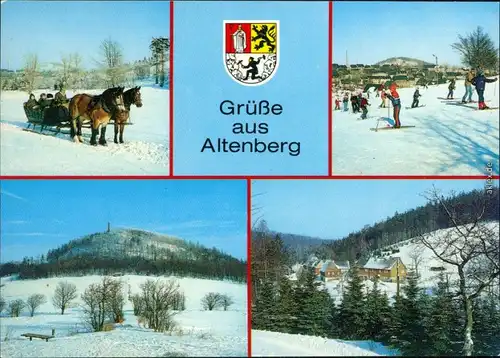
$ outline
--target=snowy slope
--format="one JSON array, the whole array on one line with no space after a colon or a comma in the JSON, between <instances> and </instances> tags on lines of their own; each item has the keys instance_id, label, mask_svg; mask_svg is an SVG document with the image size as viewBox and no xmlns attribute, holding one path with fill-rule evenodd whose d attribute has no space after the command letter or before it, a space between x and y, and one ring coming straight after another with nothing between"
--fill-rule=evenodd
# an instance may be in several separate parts
<instances>
[{"instance_id":1,"label":"snowy slope","mask_svg":"<svg viewBox=\"0 0 500 358\"><path fill-rule=\"evenodd\" d=\"M444 267L444 273L449 275L450 282L458 278L456 267L443 262L436 257L430 249L424 246L415 239L411 239L403 241L383 249L388 250L392 248L398 248L400 252L388 255L385 257L400 257L402 261L408 269L412 269L412 253L417 252L421 252L422 260L419 266L420 286L430 290L437 283L439 272L430 270L433 267ZM342 283L337 280L326 282L326 286L331 295L335 298L336 302L340 302L342 294ZM386 292L390 298L396 294L398 284L389 282L379 282L380 289ZM438 241L453 229L442 229L431 233L428 240L432 243ZM499 222L489 223L488 227L495 232L498 237L499 233ZM368 280L364 282L366 288L371 290L372 282Z\"/></svg>"},{"instance_id":2,"label":"snowy slope","mask_svg":"<svg viewBox=\"0 0 500 358\"><path fill-rule=\"evenodd\" d=\"M58 282L66 280L77 285L79 296L90 284L101 280L100 276L87 276L19 281L2 279L2 296L8 301L19 298L25 300L31 293L41 293L49 298L49 302L43 305L32 319L25 312L22 317L14 318L3 316L0 321L0 331L2 343L0 352L2 357L32 357L55 356L59 357L112 356L204 356L246 356L247 348L246 285L229 282L187 278L178 278L181 289L186 294L186 309L174 317L179 327L172 335L154 332L139 326L130 302L126 300L125 311L125 322L111 332L89 333L84 329L81 318L80 297L65 315L60 315L50 302L54 290ZM228 293L235 301L228 311L202 311L200 301L204 294L210 292ZM121 277L125 282L126 291L130 283L132 293L139 292L139 285L150 277L131 275ZM19 334L30 333L50 334L52 328L56 329L56 338L47 342L40 340L30 341Z\"/></svg>"},{"instance_id":3,"label":"snowy slope","mask_svg":"<svg viewBox=\"0 0 500 358\"><path fill-rule=\"evenodd\" d=\"M1 147L0 170L1 175L114 175L168 175L169 109L169 90L150 87L141 87L143 108L131 107L130 120L134 124L126 127L124 133L124 144L118 145L113 143L114 131L113 126L108 126L106 135L108 147L99 146L95 147L89 145L90 129L83 129L85 144L76 144L71 141L69 135L61 134L57 136L36 134L21 130L27 127L27 121L22 105L27 99L26 93L17 91L2 91L0 101L0 143ZM96 90L79 90L74 93L97 94L103 92ZM71 91L67 91L68 99L75 95ZM37 97L44 90L34 91Z\"/></svg>"},{"instance_id":4,"label":"snowy slope","mask_svg":"<svg viewBox=\"0 0 500 358\"><path fill-rule=\"evenodd\" d=\"M414 88L403 88L398 90L402 101L402 108L400 118L402 125L415 125L415 128L374 132L369 128L376 128L378 118L384 118L377 126L384 127L393 122L392 109L378 108L381 98L376 98L374 93L370 93L368 120L358 120L360 115L349 112L333 111L333 170L335 174L368 175L384 174L431 175L486 175L486 164L491 162L495 174L499 175L499 110L478 111L475 103L465 105L459 104L465 90L459 80L455 94L455 100L442 100L437 97L446 97L448 93L447 84L421 89L420 105L425 104L423 108L405 109L411 106ZM498 107L499 88L497 83L487 84L485 95L489 107ZM477 94L473 94L473 100L477 100Z\"/></svg>"},{"instance_id":5,"label":"snowy slope","mask_svg":"<svg viewBox=\"0 0 500 358\"><path fill-rule=\"evenodd\" d=\"M274 332L252 330L252 356L365 356L394 355L392 352L386 349L381 345L374 342L356 342L344 341L313 336L296 335ZM358 345L365 347L361 349Z\"/></svg>"}]
</instances>

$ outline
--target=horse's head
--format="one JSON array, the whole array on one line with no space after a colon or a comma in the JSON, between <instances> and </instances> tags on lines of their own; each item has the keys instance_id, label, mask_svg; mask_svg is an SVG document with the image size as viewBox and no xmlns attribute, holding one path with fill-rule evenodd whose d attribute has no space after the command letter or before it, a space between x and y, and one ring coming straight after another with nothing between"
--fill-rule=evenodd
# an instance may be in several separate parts
<instances>
[{"instance_id":1,"label":"horse's head","mask_svg":"<svg viewBox=\"0 0 500 358\"><path fill-rule=\"evenodd\" d=\"M124 87L116 87L108 89L102 94L107 106L115 110L119 111L123 111L125 110L124 99L123 100Z\"/></svg>"},{"instance_id":2,"label":"horse's head","mask_svg":"<svg viewBox=\"0 0 500 358\"><path fill-rule=\"evenodd\" d=\"M140 90L141 89L140 85L138 88L137 86L132 89L133 91L133 104L134 104L139 108L143 106Z\"/></svg>"}]
</instances>

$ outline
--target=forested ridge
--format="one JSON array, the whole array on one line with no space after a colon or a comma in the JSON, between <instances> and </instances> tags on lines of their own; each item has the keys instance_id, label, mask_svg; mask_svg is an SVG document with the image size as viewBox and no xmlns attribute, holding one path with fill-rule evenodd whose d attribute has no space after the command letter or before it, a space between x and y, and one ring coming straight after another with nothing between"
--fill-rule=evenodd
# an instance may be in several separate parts
<instances>
[{"instance_id":1,"label":"forested ridge","mask_svg":"<svg viewBox=\"0 0 500 358\"><path fill-rule=\"evenodd\" d=\"M393 216L372 225L368 225L337 240L320 240L316 238L286 233L272 232L276 235L279 235L291 253L291 259L296 262L304 262L311 253L319 257L327 257L342 261L347 260L351 261L367 255L371 252L414 237L437 230L451 227L451 223L443 206L435 202L430 202L425 205L400 213L396 212ZM470 211L482 203L486 202L485 211L483 217L484 221L498 221L500 215L499 190L496 186L489 192L482 190L476 190L454 194L444 199L445 203L463 217L470 215Z\"/></svg>"},{"instance_id":2,"label":"forested ridge","mask_svg":"<svg viewBox=\"0 0 500 358\"><path fill-rule=\"evenodd\" d=\"M81 276L91 274L101 274L105 275L118 273L123 274L170 275L217 279L228 279L242 282L246 281L246 261L237 259L215 248L208 248L178 239L139 230L119 230L102 233L95 233L69 242L49 251L44 255L37 257L26 257L20 262L8 262L0 265L0 276L18 274L20 279L44 278L53 276L74 275Z\"/></svg>"}]
</instances>

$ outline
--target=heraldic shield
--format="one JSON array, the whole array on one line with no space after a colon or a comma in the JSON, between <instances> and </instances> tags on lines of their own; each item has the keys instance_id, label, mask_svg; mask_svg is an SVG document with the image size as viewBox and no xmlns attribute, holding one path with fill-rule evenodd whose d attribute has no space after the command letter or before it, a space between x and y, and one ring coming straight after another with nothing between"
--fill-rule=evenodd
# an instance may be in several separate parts
<instances>
[{"instance_id":1,"label":"heraldic shield","mask_svg":"<svg viewBox=\"0 0 500 358\"><path fill-rule=\"evenodd\" d=\"M279 21L275 20L260 20L256 21L242 20L233 20L229 21L224 21L224 61L225 67L230 77L242 85L251 86L261 85L269 81L275 74L279 64Z\"/></svg>"}]
</instances>

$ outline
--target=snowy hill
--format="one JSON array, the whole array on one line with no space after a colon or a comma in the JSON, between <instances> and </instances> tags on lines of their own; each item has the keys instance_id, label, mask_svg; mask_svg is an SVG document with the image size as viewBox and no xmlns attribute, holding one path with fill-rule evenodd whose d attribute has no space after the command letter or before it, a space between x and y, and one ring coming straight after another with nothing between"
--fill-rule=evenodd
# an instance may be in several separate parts
<instances>
[{"instance_id":1,"label":"snowy hill","mask_svg":"<svg viewBox=\"0 0 500 358\"><path fill-rule=\"evenodd\" d=\"M376 66L391 65L397 65L403 67L417 67L426 65L429 66L434 64L428 62L412 58L404 57L393 57L378 62L375 64Z\"/></svg>"},{"instance_id":2,"label":"snowy hill","mask_svg":"<svg viewBox=\"0 0 500 358\"><path fill-rule=\"evenodd\" d=\"M460 81L455 92L455 100L443 100L448 94L448 84L421 89L420 104L426 107L410 109L413 98L414 88L398 88L402 104L400 118L402 125L416 126L412 128L394 130L390 129L376 132L369 129L394 125L392 109L378 108L381 102L380 98L376 98L374 92L370 92L368 119L359 121L360 115L349 112L333 111L333 170L335 174L364 175L486 175L488 162L492 164L493 174L499 175L499 110L477 111L477 103L460 104L465 89ZM489 107L499 107L498 82L486 85L485 98ZM473 100L477 100L477 94L473 94ZM333 96L339 98L340 93Z\"/></svg>"},{"instance_id":3,"label":"snowy hill","mask_svg":"<svg viewBox=\"0 0 500 358\"><path fill-rule=\"evenodd\" d=\"M151 85L141 87L143 107L139 108L132 106L129 118L133 125L126 126L124 133L124 144L113 144L114 126L108 126L106 134L108 147L99 146L95 147L89 145L90 129L83 128L83 136L86 143L79 145L72 142L68 134L51 135L50 132L44 131L45 135L23 131L27 126L27 121L22 104L28 99L26 93L18 91L0 91L0 135L1 139L0 171L1 175L125 175L168 175L169 111L169 90ZM83 89L74 92L67 91L67 97L70 98L77 93L99 94L104 90L87 90ZM35 94L38 99L40 93L55 91L37 90Z\"/></svg>"},{"instance_id":4,"label":"snowy hill","mask_svg":"<svg viewBox=\"0 0 500 358\"><path fill-rule=\"evenodd\" d=\"M358 342L354 341L344 341L314 336L295 335L275 332L252 330L252 356L352 356L377 356L381 355L388 356L396 355L394 352L389 350L378 343L369 341Z\"/></svg>"},{"instance_id":5,"label":"snowy hill","mask_svg":"<svg viewBox=\"0 0 500 358\"><path fill-rule=\"evenodd\" d=\"M2 296L8 301L16 299L24 299L34 293L44 294L49 300L37 312L34 317L28 317L27 312L17 318L6 317L3 313L0 323L2 342L0 352L1 357L68 357L113 356L117 357L164 356L246 356L247 348L246 285L220 281L185 278L178 278L181 289L186 294L186 310L178 313L174 318L178 327L170 334L156 333L139 325L133 313L131 302L126 301L125 310L125 321L121 324L117 324L116 329L108 332L88 333L83 324L80 295L89 285L100 280L98 275L66 279L77 286L78 297L70 309L63 315L49 303L58 282L67 278L60 278L18 281L2 278ZM201 298L208 292L226 293L233 298L234 304L226 311L202 311L200 303ZM130 285L132 293L139 292L139 285L151 277L128 275L121 277L126 286ZM52 329L56 329L55 338L47 342L37 339L31 341L19 335L25 333L36 333L50 335Z\"/></svg>"},{"instance_id":6,"label":"snowy hill","mask_svg":"<svg viewBox=\"0 0 500 358\"><path fill-rule=\"evenodd\" d=\"M420 253L421 259L418 270L420 276L419 285L428 290L432 289L435 285L438 279L439 272L436 268L442 268L443 272L449 276L450 282L452 282L458 278L458 274L455 266L443 262L436 257L432 250L426 247L414 238L380 249L382 253L381 257L387 258L390 257L400 257L402 261L408 269L413 269L413 263L412 257L416 252ZM341 300L343 285L341 281L337 280L333 280L326 283L326 287L338 303ZM444 236L449 234L454 229L442 229L429 234L429 242L434 244L440 242ZM380 288L387 293L389 297L395 296L397 289L397 284L390 282L379 282ZM487 227L497 236L500 234L498 222L488 223ZM372 282L368 280L364 282L367 289L372 288ZM399 252L391 253L393 249L399 250Z\"/></svg>"},{"instance_id":7,"label":"snowy hill","mask_svg":"<svg viewBox=\"0 0 500 358\"><path fill-rule=\"evenodd\" d=\"M62 247L54 257L48 257L49 261L53 260L64 259L82 255L91 255L97 257L118 258L122 258L139 255L147 259L152 259L164 257L168 254L170 256L183 253L189 249L187 243L181 239L142 230L132 229L115 229L108 232L98 233L93 234L71 241ZM188 258L195 258L195 256L191 256Z\"/></svg>"}]
</instances>

